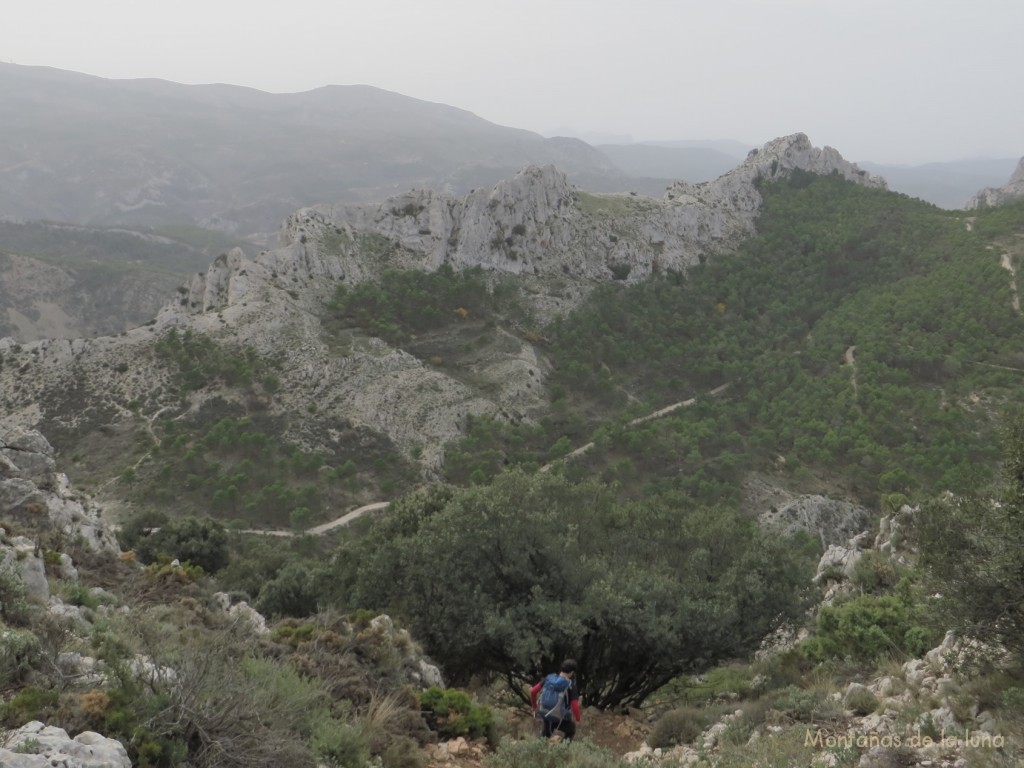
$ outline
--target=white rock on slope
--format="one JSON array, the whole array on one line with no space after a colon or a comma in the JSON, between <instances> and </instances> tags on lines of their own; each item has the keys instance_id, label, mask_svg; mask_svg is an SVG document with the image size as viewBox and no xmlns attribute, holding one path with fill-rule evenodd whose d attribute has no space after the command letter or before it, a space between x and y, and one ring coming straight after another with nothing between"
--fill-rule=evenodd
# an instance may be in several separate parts
<instances>
[{"instance_id":1,"label":"white rock on slope","mask_svg":"<svg viewBox=\"0 0 1024 768\"><path fill-rule=\"evenodd\" d=\"M967 202L964 208L970 210L985 207L995 207L1024 196L1024 158L1021 159L1006 185L998 188L986 188L981 190Z\"/></svg>"},{"instance_id":2,"label":"white rock on slope","mask_svg":"<svg viewBox=\"0 0 1024 768\"><path fill-rule=\"evenodd\" d=\"M8 735L0 749L0 766L7 768L132 768L125 747L120 742L91 731L86 731L71 739L63 729L45 725L38 721L32 721Z\"/></svg>"}]
</instances>

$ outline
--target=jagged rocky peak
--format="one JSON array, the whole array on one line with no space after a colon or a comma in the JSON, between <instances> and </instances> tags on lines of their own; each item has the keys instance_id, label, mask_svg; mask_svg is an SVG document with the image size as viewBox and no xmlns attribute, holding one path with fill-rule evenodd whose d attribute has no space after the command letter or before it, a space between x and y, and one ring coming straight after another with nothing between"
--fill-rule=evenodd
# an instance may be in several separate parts
<instances>
[{"instance_id":1,"label":"jagged rocky peak","mask_svg":"<svg viewBox=\"0 0 1024 768\"><path fill-rule=\"evenodd\" d=\"M1006 185L998 188L986 188L981 190L966 203L965 209L971 210L986 207L995 207L1019 198L1024 197L1024 157L1022 157Z\"/></svg>"},{"instance_id":2,"label":"jagged rocky peak","mask_svg":"<svg viewBox=\"0 0 1024 768\"><path fill-rule=\"evenodd\" d=\"M435 270L446 263L458 269L478 266L497 274L514 275L537 282L538 311L542 317L567 310L584 296L594 283L612 280L638 281L656 271L685 269L699 261L731 249L751 233L762 202L757 181L785 177L795 169L822 174L837 172L856 183L884 188L886 183L844 160L836 150L815 148L804 133L773 140L750 154L742 165L714 181L697 185L676 183L662 200L633 195L593 195L578 189L555 166L527 166L509 179L460 197L432 190L412 190L373 205L322 205L298 210L286 220L279 237L280 247L250 260L239 250L223 256L181 290L174 312L200 315L242 303L271 283L297 294L316 279L353 284L374 279L386 270ZM567 287L558 297L549 294L552 281Z\"/></svg>"},{"instance_id":3,"label":"jagged rocky peak","mask_svg":"<svg viewBox=\"0 0 1024 768\"><path fill-rule=\"evenodd\" d=\"M698 184L678 182L669 188L665 199L713 204L735 198L738 191L746 192L737 198L737 202L744 202L754 210L760 206L760 195L756 193L755 181L786 178L796 169L821 175L828 175L834 172L853 182L871 187L886 189L888 185L883 178L873 175L844 159L838 151L832 147L816 148L805 133L798 133L774 139L759 149L753 149L740 166L715 180Z\"/></svg>"}]
</instances>

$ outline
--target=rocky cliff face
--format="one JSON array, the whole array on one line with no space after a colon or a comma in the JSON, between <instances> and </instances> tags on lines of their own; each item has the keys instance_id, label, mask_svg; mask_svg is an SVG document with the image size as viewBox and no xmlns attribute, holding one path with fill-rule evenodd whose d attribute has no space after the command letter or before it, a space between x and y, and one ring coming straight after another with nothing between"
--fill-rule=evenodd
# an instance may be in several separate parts
<instances>
[{"instance_id":1,"label":"rocky cliff face","mask_svg":"<svg viewBox=\"0 0 1024 768\"><path fill-rule=\"evenodd\" d=\"M115 554L119 551L114 534L102 519L101 510L85 495L72 491L65 474L57 472L53 448L41 434L33 430L15 426L0 432L0 517L32 530L55 531L70 540L79 538L91 549ZM23 558L27 562L34 558Z\"/></svg>"},{"instance_id":2,"label":"rocky cliff face","mask_svg":"<svg viewBox=\"0 0 1024 768\"><path fill-rule=\"evenodd\" d=\"M1022 158L1005 186L997 188L986 188L980 191L966 203L965 208L969 210L984 207L995 207L1019 198L1024 197L1024 158Z\"/></svg>"},{"instance_id":3,"label":"rocky cliff face","mask_svg":"<svg viewBox=\"0 0 1024 768\"><path fill-rule=\"evenodd\" d=\"M428 472L440 467L445 444L460 435L469 416L487 414L508 419L532 419L546 407L544 356L524 331L501 330L493 354L477 356L472 371L473 385L380 340L352 333L342 340L324 330L324 308L339 282L351 285L374 278L387 269L435 270L445 263L459 269L478 265L494 276L514 275L538 318L549 318L576 305L596 283L613 279L635 281L659 271L680 270L733 248L752 231L761 202L758 181L784 178L796 168L819 173L837 172L861 184L884 185L842 159L833 149L814 149L805 135L800 134L772 141L732 172L707 185L675 185L662 200L630 195L592 195L578 191L555 167L527 167L511 179L460 198L432 191L413 191L372 206L319 206L298 211L285 222L278 248L250 259L238 249L217 259L204 274L195 276L149 325L113 338L67 341L47 340L24 346L0 339L0 402L11 423L44 427L51 439L98 426L181 409L169 372L153 354L154 341L174 326L206 334L229 346L249 345L278 366L282 385L266 406L286 419L289 438L307 447L332 453L332 435L324 425L337 418L384 436L408 456L416 456ZM200 393L186 407L198 408Z\"/></svg>"},{"instance_id":4,"label":"rocky cliff face","mask_svg":"<svg viewBox=\"0 0 1024 768\"><path fill-rule=\"evenodd\" d=\"M435 270L445 263L459 269L476 266L522 278L539 297L538 304L552 312L570 308L594 282L618 279L637 281L659 271L682 270L718 253L730 250L752 232L761 203L759 182L786 178L796 169L819 174L837 173L857 183L884 188L886 183L844 160L834 148L816 149L803 133L774 140L754 152L738 168L711 182L695 185L680 182L672 186L662 200L634 195L592 195L578 190L554 166L528 167L490 189L477 189L461 198L429 190L415 190L374 205L317 206L299 210L287 219L280 234L280 247L249 262L238 252L217 262L205 276L194 279L184 309L195 314L236 304L270 280L285 278L301 285L319 277L353 284L372 278L387 269Z\"/></svg>"}]
</instances>

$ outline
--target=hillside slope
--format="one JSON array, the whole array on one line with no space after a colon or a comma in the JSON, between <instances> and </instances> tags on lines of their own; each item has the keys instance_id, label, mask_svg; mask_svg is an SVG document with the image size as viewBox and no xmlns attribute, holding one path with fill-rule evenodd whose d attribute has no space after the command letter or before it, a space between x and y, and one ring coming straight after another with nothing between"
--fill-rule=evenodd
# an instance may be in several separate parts
<instances>
[{"instance_id":1,"label":"hillside slope","mask_svg":"<svg viewBox=\"0 0 1024 768\"><path fill-rule=\"evenodd\" d=\"M225 353L210 357L220 365L238 354L248 390L228 396L244 405L256 397L268 413L285 419L285 436L308 449L338 450L332 418L379 434L432 473L440 467L446 444L463 432L469 416L490 415L515 420L538 418L546 407L545 363L535 335L550 318L577 305L596 284L613 279L637 281L652 273L679 270L731 249L752 232L760 201L757 180L784 176L796 169L843 173L859 181L879 185L831 150L815 150L803 134L773 141L734 172L706 185L676 185L663 201L631 196L595 196L576 191L555 168L528 168L513 179L461 199L430 192L414 192L377 206L306 209L291 216L282 232L282 247L250 259L238 250L216 260L204 276L197 276L152 323L119 337L68 341L46 340L18 349L10 340L2 341L4 409L43 430L59 446L113 421L200 409L226 375L214 373L184 386L174 350L156 344L173 328L200 334ZM437 270L444 263L458 269L481 266L490 281L514 277L520 321L478 330L490 351L473 362L468 376L431 362L356 329L337 332L325 327L327 305L339 284L354 286L395 269ZM187 364L194 370L196 349Z\"/></svg>"},{"instance_id":2,"label":"hillside slope","mask_svg":"<svg viewBox=\"0 0 1024 768\"><path fill-rule=\"evenodd\" d=\"M0 334L22 342L45 338L74 338L115 335L150 320L189 273L206 268L218 252L240 244L215 232L184 228L144 231L121 228L99 228L48 222L17 222L0 219Z\"/></svg>"}]
</instances>

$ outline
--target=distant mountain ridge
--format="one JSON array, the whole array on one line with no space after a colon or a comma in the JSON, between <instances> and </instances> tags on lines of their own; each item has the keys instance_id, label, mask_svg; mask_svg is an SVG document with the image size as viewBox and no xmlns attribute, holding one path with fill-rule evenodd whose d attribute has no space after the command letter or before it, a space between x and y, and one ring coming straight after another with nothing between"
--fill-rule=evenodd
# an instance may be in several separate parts
<instances>
[{"instance_id":1,"label":"distant mountain ridge","mask_svg":"<svg viewBox=\"0 0 1024 768\"><path fill-rule=\"evenodd\" d=\"M1012 158L978 158L910 166L874 163L866 161L858 162L862 168L886 178L893 190L925 200L945 209L961 209L979 189L998 185L1011 173L1017 161Z\"/></svg>"},{"instance_id":2,"label":"distant mountain ridge","mask_svg":"<svg viewBox=\"0 0 1024 768\"><path fill-rule=\"evenodd\" d=\"M433 187L463 194L474 186L489 185L530 163L555 163L582 186L595 189L626 189L625 176L594 148L576 139L547 139L527 131L494 125L466 111L365 86L329 86L298 94L273 94L231 85L185 85L159 80L110 80L53 69L0 63L0 214L23 219L45 219L95 225L122 224L140 226L171 223L199 225L238 235L274 232L291 210L323 201L370 201L414 187Z\"/></svg>"},{"instance_id":3,"label":"distant mountain ridge","mask_svg":"<svg viewBox=\"0 0 1024 768\"><path fill-rule=\"evenodd\" d=\"M140 227L179 224L205 227L264 243L291 211L314 204L375 201L414 188L428 188L459 195L509 177L526 165L556 165L579 187L596 192L636 192L658 197L674 181L697 183L717 178L740 163L748 150L739 142L724 140L681 140L593 146L573 137L546 138L526 130L495 125L464 110L366 86L331 85L303 93L273 94L234 85L186 85L155 79L111 80L56 69L0 63L0 215L22 220L44 219L96 226L117 225ZM892 188L948 208L959 208L981 187L997 187L1012 169L1012 160L942 162L914 167L861 163L862 168L886 177Z\"/></svg>"}]
</instances>

